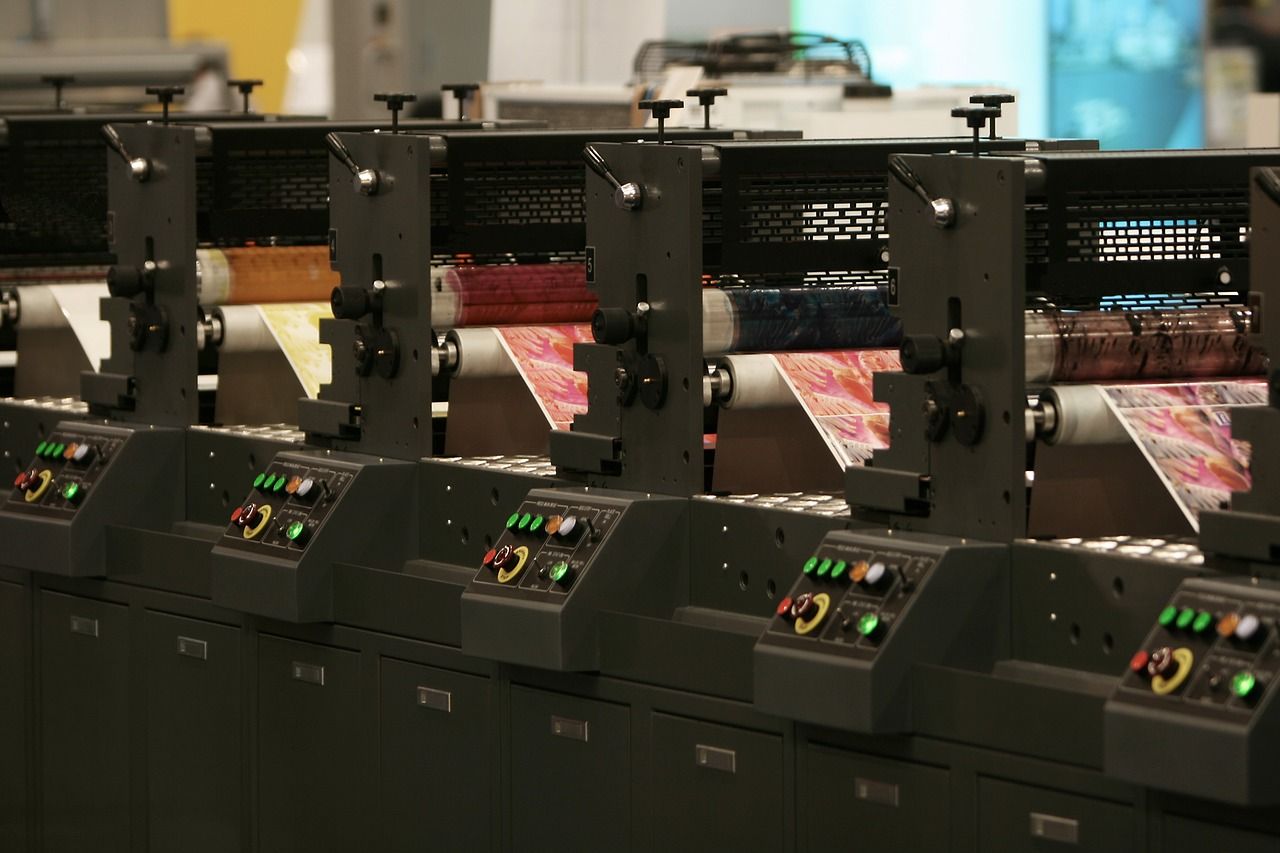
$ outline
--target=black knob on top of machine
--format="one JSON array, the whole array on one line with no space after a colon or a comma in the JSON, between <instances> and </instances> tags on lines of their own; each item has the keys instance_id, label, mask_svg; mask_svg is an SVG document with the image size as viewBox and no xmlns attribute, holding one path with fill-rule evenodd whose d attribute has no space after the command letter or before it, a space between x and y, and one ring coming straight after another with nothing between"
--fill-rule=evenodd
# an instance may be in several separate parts
<instances>
[{"instance_id":1,"label":"black knob on top of machine","mask_svg":"<svg viewBox=\"0 0 1280 853\"><path fill-rule=\"evenodd\" d=\"M236 89L242 95L242 112L246 114L250 113L250 97L254 89L259 86L263 85L263 80L259 79L232 79L227 81L228 87Z\"/></svg>"},{"instance_id":2,"label":"black knob on top of machine","mask_svg":"<svg viewBox=\"0 0 1280 853\"><path fill-rule=\"evenodd\" d=\"M333 316L338 319L358 320L371 312L373 306L372 294L366 288L357 286L339 285L332 290L330 299Z\"/></svg>"},{"instance_id":3,"label":"black knob on top of machine","mask_svg":"<svg viewBox=\"0 0 1280 853\"><path fill-rule=\"evenodd\" d=\"M651 116L658 121L658 144L664 143L665 120L669 118L672 110L682 108L686 105L683 100L675 99L662 99L658 100L643 100L638 103L638 108L650 112Z\"/></svg>"},{"instance_id":4,"label":"black knob on top of machine","mask_svg":"<svg viewBox=\"0 0 1280 853\"><path fill-rule=\"evenodd\" d=\"M392 115L392 133L398 133L398 117L405 104L417 101L417 95L410 93L397 92L395 93L378 93L374 95L374 101L385 102Z\"/></svg>"},{"instance_id":5,"label":"black knob on top of machine","mask_svg":"<svg viewBox=\"0 0 1280 853\"><path fill-rule=\"evenodd\" d=\"M473 83L453 83L441 85L441 91L450 93L457 100L459 121L467 121L466 105L471 96L480 89L480 84L472 82Z\"/></svg>"},{"instance_id":6,"label":"black knob on top of machine","mask_svg":"<svg viewBox=\"0 0 1280 853\"><path fill-rule=\"evenodd\" d=\"M591 324L593 338L598 344L619 345L633 338L637 328L636 317L634 313L625 308L601 307L594 312Z\"/></svg>"},{"instance_id":7,"label":"black knob on top of machine","mask_svg":"<svg viewBox=\"0 0 1280 853\"><path fill-rule=\"evenodd\" d=\"M185 93L185 87L179 86L150 86L145 89L147 95L155 96L162 107L162 114L163 122L167 125L169 118L169 108L176 96L181 95Z\"/></svg>"},{"instance_id":8,"label":"black knob on top of machine","mask_svg":"<svg viewBox=\"0 0 1280 853\"><path fill-rule=\"evenodd\" d=\"M970 104L979 104L984 106L996 108L997 113L990 118L989 129L989 138L996 139L996 120L1001 114L1000 110L1002 105L1015 102L1015 95L1008 93L982 93L973 95L969 98Z\"/></svg>"},{"instance_id":9,"label":"black knob on top of machine","mask_svg":"<svg viewBox=\"0 0 1280 853\"><path fill-rule=\"evenodd\" d=\"M686 91L686 95L690 97L697 97L700 105L704 108L704 129L711 129L710 119L711 109L718 97L728 96L727 88L694 88Z\"/></svg>"},{"instance_id":10,"label":"black knob on top of machine","mask_svg":"<svg viewBox=\"0 0 1280 853\"><path fill-rule=\"evenodd\" d=\"M948 354L946 344L934 335L908 335L904 337L900 346L900 361L903 371L909 374L927 374L936 372L946 366Z\"/></svg>"},{"instance_id":11,"label":"black knob on top of machine","mask_svg":"<svg viewBox=\"0 0 1280 853\"><path fill-rule=\"evenodd\" d=\"M75 82L76 79L74 75L64 74L54 74L50 75L44 75L40 78L42 82L53 87L55 92L55 108L60 109L64 108L63 93L64 88L69 84Z\"/></svg>"},{"instance_id":12,"label":"black knob on top of machine","mask_svg":"<svg viewBox=\"0 0 1280 853\"><path fill-rule=\"evenodd\" d=\"M973 156L980 156L979 137L980 131L987 124L988 120L992 120L1000 115L1000 108L995 106L961 106L951 109L951 117L964 118L968 127L973 131Z\"/></svg>"}]
</instances>

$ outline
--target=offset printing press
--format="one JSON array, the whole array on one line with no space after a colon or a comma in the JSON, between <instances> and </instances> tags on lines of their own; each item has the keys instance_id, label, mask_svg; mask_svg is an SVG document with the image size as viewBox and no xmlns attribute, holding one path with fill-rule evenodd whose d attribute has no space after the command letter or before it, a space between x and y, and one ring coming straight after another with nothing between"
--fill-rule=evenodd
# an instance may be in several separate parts
<instances>
[{"instance_id":1,"label":"offset printing press","mask_svg":"<svg viewBox=\"0 0 1280 853\"><path fill-rule=\"evenodd\" d=\"M110 257L100 314L110 327L110 354L100 370L82 373L80 398L88 413L73 421L63 417L80 409L63 401L7 402L5 448L14 463L16 479L0 513L0 524L25 544L9 553L6 563L16 567L78 577L106 574L108 526L163 533L184 522L211 522L223 515L227 458L252 458L301 438L288 427L301 383L257 306L327 297L336 279L328 268L327 132L372 126L303 121L224 121L213 124L106 124L98 131L107 144L111 231ZM205 485L189 497L188 476ZM130 572L155 571L127 560ZM413 125L427 128L458 123L428 122ZM222 426L229 423L262 424L266 427ZM137 489L140 477L151 485Z\"/></svg>"},{"instance_id":2,"label":"offset printing press","mask_svg":"<svg viewBox=\"0 0 1280 853\"><path fill-rule=\"evenodd\" d=\"M590 317L596 301L585 285L582 148L593 139L725 139L741 133L717 130L596 130L412 135L337 134L331 138L332 250L341 281L332 294L332 317L321 320L320 337L334 352L334 372L316 399L302 401L298 420L310 446L278 456L252 484L239 517L233 517L214 552L214 599L227 606L297 622L334 621L340 606L362 608L358 600L335 601L334 578L344 564L401 573L455 586L475 547L501 529L496 495L524 492L554 475L544 456L551 423L516 368L568 355L551 351L519 363L511 342L564 334ZM417 632L445 631L441 639L456 641L456 617L428 624L409 614ZM310 482L321 484L323 499L296 491ZM391 582L385 574L367 573L366 583ZM447 403L448 418L433 418L433 408ZM456 607L456 595L443 598L446 613Z\"/></svg>"},{"instance_id":3,"label":"offset printing press","mask_svg":"<svg viewBox=\"0 0 1280 853\"><path fill-rule=\"evenodd\" d=\"M1265 633L1268 595L1241 596L1240 544L1196 547L1197 525L1207 541L1243 516L1217 510L1246 485L1249 468L1224 430L1233 412L1253 424L1267 360L1257 338L1266 285L1249 279L1248 170L1277 162L1277 151L1060 153L1006 157L902 157L889 194L899 281L895 314L903 319L902 370L876 375L876 398L891 404L891 441L868 465L849 467L846 495L864 529L830 533L814 556L852 567L834 582L806 563L790 592L809 612L779 612L756 647L755 694L759 707L815 723L855 731L910 731L999 744L1021 738L1019 707L1046 731L1065 730L1030 749L1095 764L1118 777L1186 794L1242 803L1273 803L1271 789L1254 769L1265 744L1245 737L1254 713L1267 708ZM1040 826L1042 838L1079 831L1051 821ZM1268 498L1244 496L1236 511ZM1223 716L1241 727L1224 733Z\"/></svg>"}]
</instances>

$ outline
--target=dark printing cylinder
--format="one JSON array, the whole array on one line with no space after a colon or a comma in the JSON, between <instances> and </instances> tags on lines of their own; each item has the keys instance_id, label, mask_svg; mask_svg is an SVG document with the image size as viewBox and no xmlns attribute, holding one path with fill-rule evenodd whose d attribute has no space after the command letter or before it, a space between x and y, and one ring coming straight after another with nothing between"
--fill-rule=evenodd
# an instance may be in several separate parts
<instances>
[{"instance_id":1,"label":"dark printing cylinder","mask_svg":"<svg viewBox=\"0 0 1280 853\"><path fill-rule=\"evenodd\" d=\"M733 352L874 348L897 345L901 337L901 322L889 313L881 293L873 288L841 287L788 287L784 288L727 287L703 289L703 338L705 355L718 355Z\"/></svg>"},{"instance_id":2,"label":"dark printing cylinder","mask_svg":"<svg viewBox=\"0 0 1280 853\"><path fill-rule=\"evenodd\" d=\"M1055 309L1027 312L1025 325L1026 345L1026 381L1033 383L1067 382L1134 379L1199 378L1262 374L1266 365L1266 354L1247 339L1251 318L1250 309L1237 306L1207 306L1202 308L1169 310L1067 312Z\"/></svg>"}]
</instances>

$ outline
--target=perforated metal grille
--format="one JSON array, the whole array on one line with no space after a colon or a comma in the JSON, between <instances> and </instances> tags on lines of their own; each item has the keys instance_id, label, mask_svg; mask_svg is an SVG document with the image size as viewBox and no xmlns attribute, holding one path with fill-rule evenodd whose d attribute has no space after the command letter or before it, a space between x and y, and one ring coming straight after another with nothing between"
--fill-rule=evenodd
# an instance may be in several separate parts
<instances>
[{"instance_id":1,"label":"perforated metal grille","mask_svg":"<svg viewBox=\"0 0 1280 853\"><path fill-rule=\"evenodd\" d=\"M1066 209L1066 261L1071 262L1132 262L1247 258L1248 199L1242 188L1206 189L1199 190L1159 191L1117 191L1068 193Z\"/></svg>"},{"instance_id":2,"label":"perforated metal grille","mask_svg":"<svg viewBox=\"0 0 1280 853\"><path fill-rule=\"evenodd\" d=\"M1103 309L1130 310L1172 310L1194 308L1215 305L1238 305L1243 301L1241 293L1231 291L1210 293L1160 293L1136 295L1118 295L1102 297L1098 306Z\"/></svg>"},{"instance_id":3,"label":"perforated metal grille","mask_svg":"<svg viewBox=\"0 0 1280 853\"><path fill-rule=\"evenodd\" d=\"M0 253L19 255L47 253L105 252L107 248L106 231L107 188L104 146L97 140L67 139L26 140L17 154L21 157L21 186L14 180L7 181L0 218Z\"/></svg>"},{"instance_id":4,"label":"perforated metal grille","mask_svg":"<svg viewBox=\"0 0 1280 853\"><path fill-rule=\"evenodd\" d=\"M468 226L557 225L580 223L585 220L584 189L584 170L580 161L512 161L467 163L463 180L465 195L464 219Z\"/></svg>"},{"instance_id":5,"label":"perforated metal grille","mask_svg":"<svg viewBox=\"0 0 1280 853\"><path fill-rule=\"evenodd\" d=\"M226 170L226 187L222 207L233 210L326 210L328 206L328 151L312 148L291 148L287 149L245 149L229 151L223 165Z\"/></svg>"},{"instance_id":6,"label":"perforated metal grille","mask_svg":"<svg viewBox=\"0 0 1280 853\"><path fill-rule=\"evenodd\" d=\"M741 221L740 241L750 243L787 243L813 241L886 239L884 210L887 206L887 184L884 174L846 175L778 174L763 176L752 176L742 179L738 191Z\"/></svg>"},{"instance_id":7,"label":"perforated metal grille","mask_svg":"<svg viewBox=\"0 0 1280 853\"><path fill-rule=\"evenodd\" d=\"M723 274L714 276L704 275L702 284L709 286L789 287L807 286L820 287L857 287L883 291L888 286L888 272L883 270L848 270L789 273L757 273Z\"/></svg>"}]
</instances>

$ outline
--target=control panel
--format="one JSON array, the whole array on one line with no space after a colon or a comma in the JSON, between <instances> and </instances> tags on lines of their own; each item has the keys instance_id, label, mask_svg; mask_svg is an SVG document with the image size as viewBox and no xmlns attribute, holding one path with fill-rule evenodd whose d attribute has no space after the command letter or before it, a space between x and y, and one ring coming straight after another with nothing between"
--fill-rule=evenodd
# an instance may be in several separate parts
<instances>
[{"instance_id":1,"label":"control panel","mask_svg":"<svg viewBox=\"0 0 1280 853\"><path fill-rule=\"evenodd\" d=\"M1256 779L1248 757L1271 753L1280 741L1280 716L1273 698L1280 688L1280 584L1242 579L1218 580L1197 579L1185 581L1155 617L1145 641L1133 653L1106 708L1106 769L1132 781L1193 794L1254 804L1280 802L1280 786L1265 776ZM1214 770L1199 767L1189 753L1204 751ZM1252 739L1265 739L1265 745L1248 746ZM1170 752L1187 760L1170 761Z\"/></svg>"},{"instance_id":2,"label":"control panel","mask_svg":"<svg viewBox=\"0 0 1280 853\"><path fill-rule=\"evenodd\" d=\"M858 731L902 731L909 723L907 687L912 664L954 659L953 639L983 611L993 610L998 596L993 587L1009 557L996 546L960 545L925 536L897 536L840 531L829 533L799 568L792 588L779 602L755 650L755 702L765 710L796 719ZM995 651L981 642L965 650L980 658Z\"/></svg>"},{"instance_id":3,"label":"control panel","mask_svg":"<svg viewBox=\"0 0 1280 853\"><path fill-rule=\"evenodd\" d=\"M670 498L570 488L535 490L507 517L504 531L480 559L480 566L462 597L462 648L468 654L551 669L583 671L598 668L598 618L604 609L667 616L674 606L676 572L687 558L680 533L687 525L687 501Z\"/></svg>"},{"instance_id":4,"label":"control panel","mask_svg":"<svg viewBox=\"0 0 1280 853\"><path fill-rule=\"evenodd\" d=\"M5 511L38 515L53 518L70 518L106 473L111 462L128 436L103 431L90 425L61 425L35 447L31 464L16 476L4 506Z\"/></svg>"},{"instance_id":5,"label":"control panel","mask_svg":"<svg viewBox=\"0 0 1280 853\"><path fill-rule=\"evenodd\" d=\"M213 602L241 611L294 622L333 621L332 573L335 563L398 571L418 553L415 463L345 453L311 450L279 452L265 469L254 473L245 498L231 510L228 522L211 555L211 586Z\"/></svg>"},{"instance_id":6,"label":"control panel","mask_svg":"<svg viewBox=\"0 0 1280 853\"><path fill-rule=\"evenodd\" d=\"M595 505L581 501L558 501L536 499L525 501L507 518L504 531L497 542L484 555L475 583L505 586L528 600L554 601L559 597L567 596L577 579L586 574L595 553L619 519L621 511L618 507Z\"/></svg>"},{"instance_id":7,"label":"control panel","mask_svg":"<svg viewBox=\"0 0 1280 853\"><path fill-rule=\"evenodd\" d=\"M14 544L6 549L5 564L18 568L64 576L96 577L106 575L106 531L109 525L165 532L181 515L185 502L183 433L179 430L69 421L61 422L33 448L29 463L17 473L0 508L0 540Z\"/></svg>"},{"instance_id":8,"label":"control panel","mask_svg":"<svg viewBox=\"0 0 1280 853\"><path fill-rule=\"evenodd\" d=\"M266 470L256 474L246 500L231 511L229 522L220 544L228 548L271 554L282 559L295 561L300 558L316 532L329 516L353 479L356 470L348 466L323 463L319 460L295 461L283 456L274 460Z\"/></svg>"}]
</instances>

